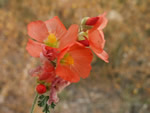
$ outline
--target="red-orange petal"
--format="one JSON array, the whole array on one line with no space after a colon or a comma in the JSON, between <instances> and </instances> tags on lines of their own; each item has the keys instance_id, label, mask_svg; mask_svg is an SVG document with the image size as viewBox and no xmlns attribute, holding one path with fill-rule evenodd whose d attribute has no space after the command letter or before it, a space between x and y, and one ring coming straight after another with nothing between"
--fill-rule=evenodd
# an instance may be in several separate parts
<instances>
[{"instance_id":1,"label":"red-orange petal","mask_svg":"<svg viewBox=\"0 0 150 113\"><path fill-rule=\"evenodd\" d=\"M74 83L79 81L80 79L80 78L77 74L77 73L67 66L62 66L64 65L59 64L56 69L56 74L60 77L67 81L72 82Z\"/></svg>"},{"instance_id":2,"label":"red-orange petal","mask_svg":"<svg viewBox=\"0 0 150 113\"><path fill-rule=\"evenodd\" d=\"M64 49L60 52L60 53L58 57L56 71L56 75L57 75L67 81L73 82L77 82L81 79L80 78L75 72L71 70L66 66L60 64L60 60L63 58L67 51L69 51L69 47L68 47Z\"/></svg>"},{"instance_id":3,"label":"red-orange petal","mask_svg":"<svg viewBox=\"0 0 150 113\"><path fill-rule=\"evenodd\" d=\"M61 52L58 58L57 64L58 64L56 68L56 74L62 78L70 82L78 82L80 79L80 77L84 78L88 77L89 74L91 70L91 64L90 66L93 56L91 50L88 48L84 48L86 47L80 44L77 43L73 45L69 48L62 51L64 52ZM74 64L72 65L68 65L60 64L60 60L62 59L65 54L65 53L69 53L72 57L74 60Z\"/></svg>"},{"instance_id":4,"label":"red-orange petal","mask_svg":"<svg viewBox=\"0 0 150 113\"><path fill-rule=\"evenodd\" d=\"M106 17L105 18L106 14L106 13L101 14L103 15L99 15L99 19L91 30L94 30L98 29L102 30L107 24L108 21Z\"/></svg>"},{"instance_id":5,"label":"red-orange petal","mask_svg":"<svg viewBox=\"0 0 150 113\"><path fill-rule=\"evenodd\" d=\"M73 25L72 24L66 34L62 37L60 38L59 43L59 49L61 50L66 47L75 43L77 39L78 31L78 25L74 25L76 24Z\"/></svg>"},{"instance_id":6,"label":"red-orange petal","mask_svg":"<svg viewBox=\"0 0 150 113\"><path fill-rule=\"evenodd\" d=\"M53 17L52 19L45 21L45 23L47 27L49 33L54 33L58 39L62 37L67 31L65 27L57 16Z\"/></svg>"},{"instance_id":7,"label":"red-orange petal","mask_svg":"<svg viewBox=\"0 0 150 113\"><path fill-rule=\"evenodd\" d=\"M99 30L96 30L92 31L94 30L88 32L89 39L89 43L92 50L95 51L99 52L99 53L103 51L103 49L105 42L103 33L98 31Z\"/></svg>"},{"instance_id":8,"label":"red-orange petal","mask_svg":"<svg viewBox=\"0 0 150 113\"><path fill-rule=\"evenodd\" d=\"M102 49L103 49L105 45L105 41L106 42L104 38L104 34L102 30L98 30L100 35L101 36L103 41L102 45Z\"/></svg>"},{"instance_id":9,"label":"red-orange petal","mask_svg":"<svg viewBox=\"0 0 150 113\"><path fill-rule=\"evenodd\" d=\"M99 27L97 28L100 30L104 29L106 26L108 22L108 19L106 17L106 13L103 14L98 17L101 17L102 19L102 21Z\"/></svg>"},{"instance_id":10,"label":"red-orange petal","mask_svg":"<svg viewBox=\"0 0 150 113\"><path fill-rule=\"evenodd\" d=\"M43 42L43 39L44 41L46 37L47 39L48 34L49 34L46 26L44 22L40 21L36 21L29 23L27 27L28 33L29 36L34 39L38 41L39 42Z\"/></svg>"},{"instance_id":11,"label":"red-orange petal","mask_svg":"<svg viewBox=\"0 0 150 113\"><path fill-rule=\"evenodd\" d=\"M79 45L75 44L74 47L73 45L71 49L70 47L70 52L69 52L72 57L73 57L74 61L74 66L72 66L74 71L79 75L77 76L83 77L81 78L85 78L89 76L91 69L91 64L93 56L93 55L90 49L88 48L83 47Z\"/></svg>"},{"instance_id":12,"label":"red-orange petal","mask_svg":"<svg viewBox=\"0 0 150 113\"><path fill-rule=\"evenodd\" d=\"M103 50L103 52L99 53L94 51L96 55L107 63L109 63L108 57L109 58L108 54Z\"/></svg>"},{"instance_id":13,"label":"red-orange petal","mask_svg":"<svg viewBox=\"0 0 150 113\"><path fill-rule=\"evenodd\" d=\"M42 52L42 50L41 43L39 43L30 39L29 39L27 44L26 49L31 56L35 57L39 57L41 52Z\"/></svg>"}]
</instances>

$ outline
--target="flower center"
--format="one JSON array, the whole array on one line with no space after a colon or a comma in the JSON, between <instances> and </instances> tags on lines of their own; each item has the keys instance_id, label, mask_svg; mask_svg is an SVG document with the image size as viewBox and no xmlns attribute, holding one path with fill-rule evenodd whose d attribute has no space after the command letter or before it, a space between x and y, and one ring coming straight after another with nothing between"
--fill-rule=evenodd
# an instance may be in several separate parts
<instances>
[{"instance_id":1,"label":"flower center","mask_svg":"<svg viewBox=\"0 0 150 113\"><path fill-rule=\"evenodd\" d=\"M60 63L62 64L69 65L73 65L74 64L74 60L72 56L68 53L64 55L63 59L61 59Z\"/></svg>"},{"instance_id":2,"label":"flower center","mask_svg":"<svg viewBox=\"0 0 150 113\"><path fill-rule=\"evenodd\" d=\"M44 39L44 43L48 46L56 48L58 48L58 41L56 37L52 32L45 41Z\"/></svg>"}]
</instances>

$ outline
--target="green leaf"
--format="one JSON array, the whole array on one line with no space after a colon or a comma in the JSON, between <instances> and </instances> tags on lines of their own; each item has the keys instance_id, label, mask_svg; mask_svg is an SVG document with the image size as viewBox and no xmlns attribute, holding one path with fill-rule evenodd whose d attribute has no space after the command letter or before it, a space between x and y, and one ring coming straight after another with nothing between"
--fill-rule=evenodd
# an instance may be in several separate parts
<instances>
[{"instance_id":1,"label":"green leaf","mask_svg":"<svg viewBox=\"0 0 150 113\"><path fill-rule=\"evenodd\" d=\"M44 95L40 95L42 96L39 96L38 106L42 107L43 106L45 105L45 101L46 99Z\"/></svg>"},{"instance_id":2,"label":"green leaf","mask_svg":"<svg viewBox=\"0 0 150 113\"><path fill-rule=\"evenodd\" d=\"M52 108L54 109L56 105L52 102L51 107Z\"/></svg>"},{"instance_id":3,"label":"green leaf","mask_svg":"<svg viewBox=\"0 0 150 113\"><path fill-rule=\"evenodd\" d=\"M38 106L43 108L43 113L50 113L50 108L53 108L53 110L56 105L53 103L50 105L47 104L47 102L49 98L49 96L47 96L41 95L40 97L39 95Z\"/></svg>"},{"instance_id":4,"label":"green leaf","mask_svg":"<svg viewBox=\"0 0 150 113\"><path fill-rule=\"evenodd\" d=\"M46 96L42 95L38 97L40 98L38 99L42 99Z\"/></svg>"},{"instance_id":5,"label":"green leaf","mask_svg":"<svg viewBox=\"0 0 150 113\"><path fill-rule=\"evenodd\" d=\"M46 113L50 113L49 106L50 105L46 104L43 109L43 112Z\"/></svg>"}]
</instances>

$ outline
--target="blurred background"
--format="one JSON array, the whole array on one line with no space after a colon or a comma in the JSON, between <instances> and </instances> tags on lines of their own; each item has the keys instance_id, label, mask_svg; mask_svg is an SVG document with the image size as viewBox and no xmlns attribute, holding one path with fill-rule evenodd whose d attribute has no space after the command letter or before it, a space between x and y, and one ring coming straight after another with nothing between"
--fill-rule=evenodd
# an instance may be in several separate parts
<instances>
[{"instance_id":1,"label":"blurred background","mask_svg":"<svg viewBox=\"0 0 150 113\"><path fill-rule=\"evenodd\" d=\"M107 12L107 17L109 21L108 25L104 30L106 41L105 49L109 54L111 63L107 64L95 56L92 64L93 68L89 78L82 80L77 84L73 84L66 88L60 95L60 101L57 105L54 111L50 113L150 113L150 6L150 0L0 0L0 113L29 113L35 92L35 84L36 86L35 78L29 77L28 70L37 66L39 62L39 59L33 58L29 55L25 49L28 37L27 32L27 24L36 20L48 20L54 16L58 16L67 28L72 24L79 24L82 18L86 16L96 16L105 12ZM36 107L35 113L43 113L40 108Z\"/></svg>"}]
</instances>

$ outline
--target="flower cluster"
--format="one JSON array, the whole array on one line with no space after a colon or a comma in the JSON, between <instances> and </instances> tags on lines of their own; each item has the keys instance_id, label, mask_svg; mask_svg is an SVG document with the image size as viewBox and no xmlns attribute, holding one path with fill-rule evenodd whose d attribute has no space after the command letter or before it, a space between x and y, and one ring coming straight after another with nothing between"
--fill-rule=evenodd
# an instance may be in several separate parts
<instances>
[{"instance_id":1,"label":"flower cluster","mask_svg":"<svg viewBox=\"0 0 150 113\"><path fill-rule=\"evenodd\" d=\"M80 27L78 25L74 24L70 26L68 30L65 27L62 23L57 16L51 19L44 22L42 21L36 21L29 23L27 28L28 34L31 38L32 39L29 39L27 44L26 49L31 56L35 57L39 57L41 61L41 65L37 67L34 69L30 70L30 74L35 77L37 78L37 85L36 90L39 95L40 95L39 100L43 98L44 102L43 101L39 101L39 106L46 106L42 104L44 104L54 106L59 100L57 94L63 89L71 83L75 83L79 81L81 77L83 79L88 77L91 70L91 64L93 56L92 51L100 58L106 62L108 63L108 54L102 49L104 49L105 41L103 32L103 28L107 25L107 20L105 16L107 14L103 14L96 17L86 17L82 19ZM49 93L48 99L46 95L48 91ZM46 111L47 108L44 108L43 112ZM45 95L46 97L43 96Z\"/></svg>"}]
</instances>

